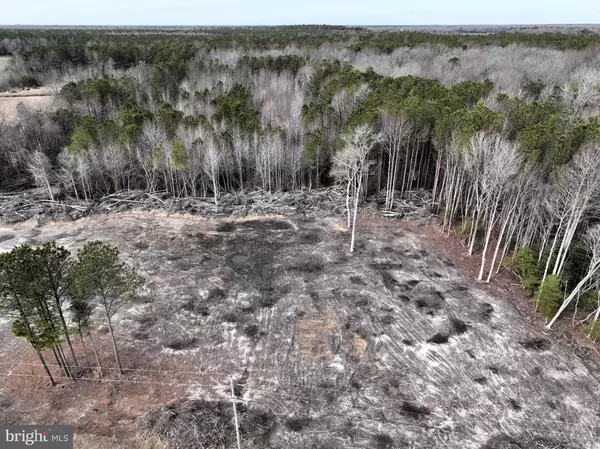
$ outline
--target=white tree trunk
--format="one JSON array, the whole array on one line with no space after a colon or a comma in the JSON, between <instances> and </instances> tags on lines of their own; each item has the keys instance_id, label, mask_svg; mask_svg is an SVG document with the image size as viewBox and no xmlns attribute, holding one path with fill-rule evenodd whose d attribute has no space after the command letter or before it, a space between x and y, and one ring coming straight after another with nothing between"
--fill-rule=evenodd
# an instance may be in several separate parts
<instances>
[{"instance_id":1,"label":"white tree trunk","mask_svg":"<svg viewBox=\"0 0 600 449\"><path fill-rule=\"evenodd\" d=\"M358 174L358 184L354 204L354 210L352 228L351 244L350 248L350 252L354 252L355 236L356 227L357 211L358 207L359 199L362 183L362 175Z\"/></svg>"},{"instance_id":2,"label":"white tree trunk","mask_svg":"<svg viewBox=\"0 0 600 449\"><path fill-rule=\"evenodd\" d=\"M593 268L591 268L587 275L582 279L571 293L563 302L563 303L551 321L547 324L546 328L550 329L551 327L560 316L574 298L579 294L581 290L585 285L592 277L598 269L600 265L598 265Z\"/></svg>"}]
</instances>

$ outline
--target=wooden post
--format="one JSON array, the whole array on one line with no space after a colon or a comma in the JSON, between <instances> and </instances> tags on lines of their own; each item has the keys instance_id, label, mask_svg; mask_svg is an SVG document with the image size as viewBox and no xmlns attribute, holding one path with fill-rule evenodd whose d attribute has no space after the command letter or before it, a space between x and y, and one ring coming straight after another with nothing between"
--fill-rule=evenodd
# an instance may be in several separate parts
<instances>
[{"instance_id":1,"label":"wooden post","mask_svg":"<svg viewBox=\"0 0 600 449\"><path fill-rule=\"evenodd\" d=\"M234 390L233 383L231 375L229 375L229 379L231 391L232 400L234 413L235 426L236 430L237 446L238 449L241 449L241 445L240 438L238 420L237 415L236 402L236 398Z\"/></svg>"}]
</instances>

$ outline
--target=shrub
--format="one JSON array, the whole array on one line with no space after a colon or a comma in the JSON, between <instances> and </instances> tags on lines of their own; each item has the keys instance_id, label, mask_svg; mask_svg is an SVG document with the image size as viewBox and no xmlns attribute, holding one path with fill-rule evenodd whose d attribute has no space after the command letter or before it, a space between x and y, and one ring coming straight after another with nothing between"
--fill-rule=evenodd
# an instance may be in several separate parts
<instances>
[{"instance_id":1,"label":"shrub","mask_svg":"<svg viewBox=\"0 0 600 449\"><path fill-rule=\"evenodd\" d=\"M595 321L590 325L588 325L584 327L584 331L588 337L594 340L595 341L599 339L600 337L600 323L599 325L597 321Z\"/></svg>"},{"instance_id":2,"label":"shrub","mask_svg":"<svg viewBox=\"0 0 600 449\"><path fill-rule=\"evenodd\" d=\"M228 311L223 314L223 321L229 323L234 323L239 321L240 317L238 313L234 311Z\"/></svg>"},{"instance_id":3,"label":"shrub","mask_svg":"<svg viewBox=\"0 0 600 449\"><path fill-rule=\"evenodd\" d=\"M165 339L163 346L170 349L175 350L181 350L192 349L196 347L198 342L196 338L192 336L186 335L181 335L179 336L171 336Z\"/></svg>"},{"instance_id":4,"label":"shrub","mask_svg":"<svg viewBox=\"0 0 600 449\"><path fill-rule=\"evenodd\" d=\"M424 406L419 405L409 401L404 401L401 407L402 412L414 418L420 418L426 415L431 414L431 410Z\"/></svg>"},{"instance_id":5,"label":"shrub","mask_svg":"<svg viewBox=\"0 0 600 449\"><path fill-rule=\"evenodd\" d=\"M277 303L279 299L273 292L269 291L264 291L260 298L258 299L258 303L259 307L264 308L269 308L274 307Z\"/></svg>"},{"instance_id":6,"label":"shrub","mask_svg":"<svg viewBox=\"0 0 600 449\"><path fill-rule=\"evenodd\" d=\"M579 306L586 312L594 312L598 306L598 293L595 291L590 291L581 295L579 299Z\"/></svg>"},{"instance_id":7,"label":"shrub","mask_svg":"<svg viewBox=\"0 0 600 449\"><path fill-rule=\"evenodd\" d=\"M290 268L293 270L298 271L306 273L311 273L320 272L325 268L325 264L321 258L313 255L308 255L310 256L306 256Z\"/></svg>"},{"instance_id":8,"label":"shrub","mask_svg":"<svg viewBox=\"0 0 600 449\"><path fill-rule=\"evenodd\" d=\"M298 432L302 430L310 424L311 420L309 417L291 417L287 419L286 423L286 427L290 430L294 432Z\"/></svg>"},{"instance_id":9,"label":"shrub","mask_svg":"<svg viewBox=\"0 0 600 449\"><path fill-rule=\"evenodd\" d=\"M373 437L375 448L380 449L384 449L393 448L395 443L394 442L394 441L389 435L385 434L378 434L373 436Z\"/></svg>"},{"instance_id":10,"label":"shrub","mask_svg":"<svg viewBox=\"0 0 600 449\"><path fill-rule=\"evenodd\" d=\"M240 432L242 439L250 442L249 447L269 447L268 441L277 424L277 418L273 412L264 410L254 409L249 410L243 407L239 407L237 412L241 414L240 421Z\"/></svg>"},{"instance_id":11,"label":"shrub","mask_svg":"<svg viewBox=\"0 0 600 449\"><path fill-rule=\"evenodd\" d=\"M457 237L463 240L466 240L471 234L473 230L475 224L473 220L469 217L456 231L456 233Z\"/></svg>"},{"instance_id":12,"label":"shrub","mask_svg":"<svg viewBox=\"0 0 600 449\"><path fill-rule=\"evenodd\" d=\"M547 319L550 319L554 316L563 300L563 294L560 285L560 279L556 276L552 275L548 275L544 281L537 290L536 295L538 303L538 312Z\"/></svg>"},{"instance_id":13,"label":"shrub","mask_svg":"<svg viewBox=\"0 0 600 449\"><path fill-rule=\"evenodd\" d=\"M540 279L541 275L536 256L533 250L528 247L521 247L514 253L513 257L506 260L503 265L512 270L518 275L521 281L524 292L529 296L532 296L540 284Z\"/></svg>"},{"instance_id":14,"label":"shrub","mask_svg":"<svg viewBox=\"0 0 600 449\"><path fill-rule=\"evenodd\" d=\"M529 350L540 351L549 350L551 346L551 342L549 340L541 338L533 338L529 339L519 342L524 348Z\"/></svg>"},{"instance_id":15,"label":"shrub","mask_svg":"<svg viewBox=\"0 0 600 449\"><path fill-rule=\"evenodd\" d=\"M530 80L523 84L522 88L525 94L531 98L535 100L539 99L542 92L546 85L540 80L534 81Z\"/></svg>"},{"instance_id":16,"label":"shrub","mask_svg":"<svg viewBox=\"0 0 600 449\"><path fill-rule=\"evenodd\" d=\"M148 413L144 419L142 425L150 434L165 438L176 447L218 447L229 446L235 437L235 429L233 425L231 406L226 402L212 402L200 400L188 401L177 405L157 407Z\"/></svg>"},{"instance_id":17,"label":"shrub","mask_svg":"<svg viewBox=\"0 0 600 449\"><path fill-rule=\"evenodd\" d=\"M260 329L258 325L252 324L247 326L246 326L243 331L244 335L245 335L249 338L255 338L259 333Z\"/></svg>"},{"instance_id":18,"label":"shrub","mask_svg":"<svg viewBox=\"0 0 600 449\"><path fill-rule=\"evenodd\" d=\"M21 88L33 88L40 87L41 85L37 79L34 77L25 75L20 78L19 84Z\"/></svg>"}]
</instances>

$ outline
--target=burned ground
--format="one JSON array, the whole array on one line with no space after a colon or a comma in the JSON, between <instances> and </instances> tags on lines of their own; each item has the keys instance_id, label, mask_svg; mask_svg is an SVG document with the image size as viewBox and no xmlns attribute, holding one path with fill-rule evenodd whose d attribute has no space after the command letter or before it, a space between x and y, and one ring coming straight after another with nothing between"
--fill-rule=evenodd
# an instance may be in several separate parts
<instances>
[{"instance_id":1,"label":"burned ground","mask_svg":"<svg viewBox=\"0 0 600 449\"><path fill-rule=\"evenodd\" d=\"M71 422L84 432L113 436L145 429L173 440L181 434L179 445L232 444L228 375L233 375L246 445L264 448L528 448L532 447L597 448L600 434L596 425L600 412L598 364L526 323L509 302L486 291L458 272L447 255L425 244L418 235L386 226L362 226L355 255L347 252L348 234L343 229L343 220L271 217L258 219L212 220L153 213L126 213L92 217L69 223L50 223L36 229L26 223L0 229L0 249L5 250L21 242L38 243L51 239L72 249L95 237L118 245L131 264L137 267L147 282L140 302L121 314L117 330L128 373L121 381L111 374L110 352L104 350L107 373L103 380L43 389L43 378L18 376L42 376L24 344L10 336L7 324L2 326L1 371L14 376L4 378L0 390L0 416L2 420ZM101 344L108 348L105 334L97 333ZM34 395L43 398L43 405L36 408Z\"/></svg>"}]
</instances>

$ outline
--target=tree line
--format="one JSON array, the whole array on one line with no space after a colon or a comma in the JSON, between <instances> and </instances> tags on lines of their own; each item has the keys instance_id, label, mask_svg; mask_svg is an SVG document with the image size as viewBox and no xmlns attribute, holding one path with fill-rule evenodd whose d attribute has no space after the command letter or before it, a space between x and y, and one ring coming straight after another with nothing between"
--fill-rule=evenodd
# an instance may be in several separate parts
<instances>
[{"instance_id":1,"label":"tree line","mask_svg":"<svg viewBox=\"0 0 600 449\"><path fill-rule=\"evenodd\" d=\"M74 258L67 249L51 242L39 247L21 245L8 252L0 254L0 309L11 321L13 335L24 339L31 345L52 385L56 383L44 355L50 353L66 378L76 379L85 369L97 369L102 376L100 358L93 335L93 321L96 314L101 314L108 329L118 373L123 374L120 358L113 327L113 316L127 304L135 300L137 290L142 284L142 279L120 259L118 248L98 241L91 241L83 246ZM85 362L77 358L72 338L79 338ZM90 342L94 358L91 363L85 341Z\"/></svg>"},{"instance_id":2,"label":"tree line","mask_svg":"<svg viewBox=\"0 0 600 449\"><path fill-rule=\"evenodd\" d=\"M344 184L349 228L353 228L359 203L369 194L384 192L386 210L394 208L394 200L414 189L430 189L444 230L463 238L467 254L480 256L479 280L489 282L503 266L512 270L522 279L525 291L533 298L540 313L553 323L553 318L564 311L564 304L591 312L586 323L593 327L599 313L593 241L598 209L598 158L600 84L592 78L559 86L532 79L518 86L518 96L499 91L493 81L466 81L450 85L414 76L389 77L335 60L318 61L297 56L244 56L231 60L215 58L198 59L183 38L180 49L171 48L173 36L168 34L146 66L137 66L123 76L107 76L101 62L89 64L91 78L64 84L51 111L39 112L21 108L18 124L0 123L0 175L5 188L19 188L35 183L53 196L57 185L64 194L86 200L124 189L168 192L172 196L211 196L217 204L223 191L309 189L338 182Z\"/></svg>"},{"instance_id":3,"label":"tree line","mask_svg":"<svg viewBox=\"0 0 600 449\"><path fill-rule=\"evenodd\" d=\"M164 48L165 43L184 42L199 48L224 48L241 47L247 50L282 48L292 45L296 46L315 47L334 42L341 43L358 52L371 47L388 53L399 47L412 47L429 44L441 44L451 47L476 46L505 46L513 44L522 44L534 47L549 47L561 49L582 49L598 46L600 42L600 34L585 29L580 31L522 33L510 31L483 33L467 33L458 29L454 32L430 32L415 30L372 29L359 27L305 25L299 26L246 27L214 28L133 28L118 30L87 29L0 29L0 55L20 53L26 57L34 68L38 61L58 65L63 63L84 64L112 59L120 65L132 65L141 61L147 62Z\"/></svg>"}]
</instances>

